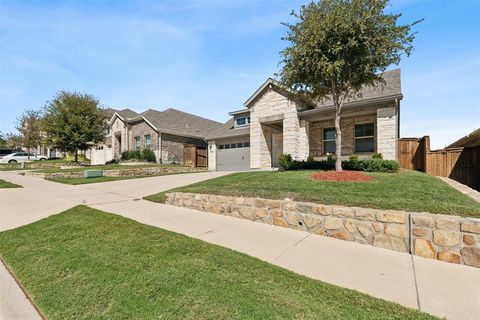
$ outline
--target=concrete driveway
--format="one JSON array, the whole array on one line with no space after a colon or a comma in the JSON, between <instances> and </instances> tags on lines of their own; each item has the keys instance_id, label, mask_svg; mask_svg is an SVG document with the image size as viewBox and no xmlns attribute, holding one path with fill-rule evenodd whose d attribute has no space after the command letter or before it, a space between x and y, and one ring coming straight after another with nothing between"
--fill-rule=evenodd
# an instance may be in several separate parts
<instances>
[{"instance_id":1,"label":"concrete driveway","mask_svg":"<svg viewBox=\"0 0 480 320\"><path fill-rule=\"evenodd\" d=\"M19 176L11 172L0 172L1 179L23 185L24 189L0 189L0 231L30 223L82 203L98 209L124 216L142 223L177 232L250 255L309 277L352 289L449 319L477 319L480 312L480 269L461 265L450 264L374 247L314 235L299 231L218 215L139 200L143 196L229 173L214 172L166 176L76 186L64 185L37 179ZM22 291L10 281L4 285L5 279L10 279L4 268L0 268L1 281L0 300L0 318L21 319L22 310L33 310L27 299L21 299Z\"/></svg>"},{"instance_id":2,"label":"concrete driveway","mask_svg":"<svg viewBox=\"0 0 480 320\"><path fill-rule=\"evenodd\" d=\"M23 188L0 189L0 231L6 230L34 222L41 219L60 212L79 204L92 205L96 204L128 201L173 188L229 174L231 172L211 172L160 176L148 178L134 179L101 183L80 185L76 186L50 182L45 180L22 176L16 172L8 171L0 172L0 178L23 186Z\"/></svg>"}]
</instances>

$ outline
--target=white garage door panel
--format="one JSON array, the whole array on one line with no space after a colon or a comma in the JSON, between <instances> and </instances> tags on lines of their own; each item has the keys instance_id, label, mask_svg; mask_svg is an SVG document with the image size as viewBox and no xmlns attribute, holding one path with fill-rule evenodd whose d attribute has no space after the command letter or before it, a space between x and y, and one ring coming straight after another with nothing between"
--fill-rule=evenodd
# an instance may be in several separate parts
<instances>
[{"instance_id":1,"label":"white garage door panel","mask_svg":"<svg viewBox=\"0 0 480 320\"><path fill-rule=\"evenodd\" d=\"M217 149L217 170L222 171L233 171L250 170L250 148L236 148L234 149Z\"/></svg>"}]
</instances>

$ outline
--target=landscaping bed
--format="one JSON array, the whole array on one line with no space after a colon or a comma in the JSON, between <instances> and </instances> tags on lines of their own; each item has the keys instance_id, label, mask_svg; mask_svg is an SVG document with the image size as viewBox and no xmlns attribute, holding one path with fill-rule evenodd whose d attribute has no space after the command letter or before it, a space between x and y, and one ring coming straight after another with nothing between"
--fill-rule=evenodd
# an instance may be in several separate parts
<instances>
[{"instance_id":1,"label":"landscaping bed","mask_svg":"<svg viewBox=\"0 0 480 320\"><path fill-rule=\"evenodd\" d=\"M333 171L326 171L324 172L320 172L312 174L311 177L313 180L326 181L341 181L345 182L348 181L352 182L357 181L362 181L364 182L373 180L372 176L361 172L351 171L343 171L339 172Z\"/></svg>"},{"instance_id":2,"label":"landscaping bed","mask_svg":"<svg viewBox=\"0 0 480 320\"><path fill-rule=\"evenodd\" d=\"M401 170L397 173L367 173L375 179L368 182L351 182L313 181L310 177L315 171L304 170L303 171L267 172L251 172L239 173L208 180L168 191L169 192L185 192L274 199L280 199L289 198L296 201L302 201L333 205L339 205L379 209L386 209L436 213L461 216L480 217L480 204L469 197L459 192L437 178L420 172ZM164 192L146 197L147 200L162 202L165 198Z\"/></svg>"},{"instance_id":3,"label":"landscaping bed","mask_svg":"<svg viewBox=\"0 0 480 320\"><path fill-rule=\"evenodd\" d=\"M310 279L243 254L181 235L141 224L125 218L82 206L78 206L65 212L17 229L0 233L0 256L42 313L48 319L93 318L238 319L434 319L432 316L354 291Z\"/></svg>"}]
</instances>

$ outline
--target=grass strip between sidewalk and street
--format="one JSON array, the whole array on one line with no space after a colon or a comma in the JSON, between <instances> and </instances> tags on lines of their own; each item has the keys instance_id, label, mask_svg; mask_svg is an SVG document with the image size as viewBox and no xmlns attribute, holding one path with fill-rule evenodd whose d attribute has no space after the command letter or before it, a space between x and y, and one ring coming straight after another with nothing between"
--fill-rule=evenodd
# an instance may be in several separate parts
<instances>
[{"instance_id":1,"label":"grass strip between sidewalk and street","mask_svg":"<svg viewBox=\"0 0 480 320\"><path fill-rule=\"evenodd\" d=\"M0 189L3 188L22 188L22 186L0 179Z\"/></svg>"},{"instance_id":2,"label":"grass strip between sidewalk and street","mask_svg":"<svg viewBox=\"0 0 480 320\"><path fill-rule=\"evenodd\" d=\"M83 206L78 206L64 212L22 227L0 233L0 256L44 316L49 319L93 318L116 319L194 319L366 319L435 319L430 315L361 293L305 277L238 252L172 232L139 223L129 219Z\"/></svg>"}]
</instances>

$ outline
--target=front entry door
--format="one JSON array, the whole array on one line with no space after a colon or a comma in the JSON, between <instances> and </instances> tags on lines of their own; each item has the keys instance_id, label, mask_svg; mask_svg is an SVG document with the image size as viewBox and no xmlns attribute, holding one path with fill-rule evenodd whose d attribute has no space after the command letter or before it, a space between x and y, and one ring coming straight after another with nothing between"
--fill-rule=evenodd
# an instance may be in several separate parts
<instances>
[{"instance_id":1,"label":"front entry door","mask_svg":"<svg viewBox=\"0 0 480 320\"><path fill-rule=\"evenodd\" d=\"M280 133L272 133L272 158L271 163L272 161L272 167L276 168L279 167L279 157L283 152L283 135L280 131Z\"/></svg>"}]
</instances>

